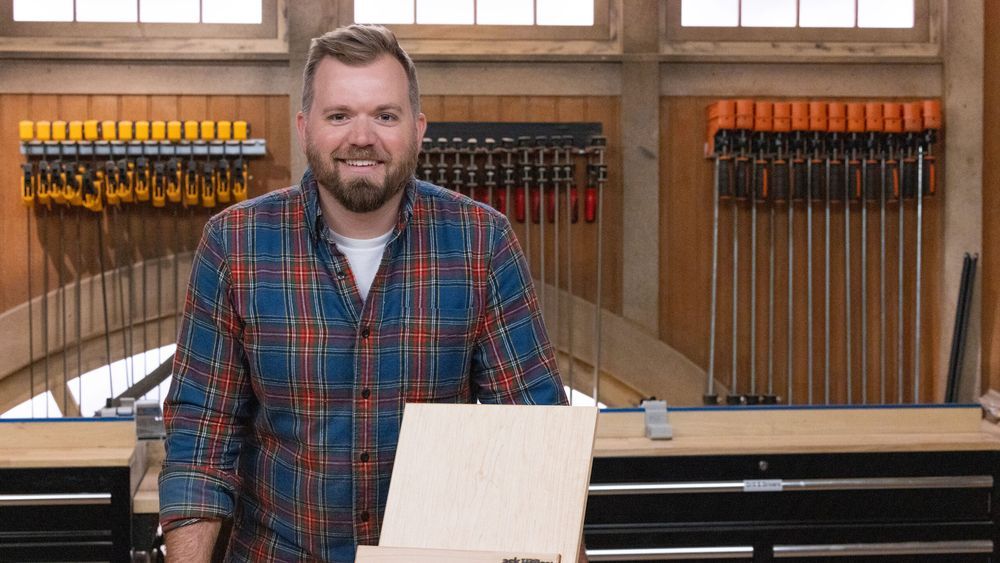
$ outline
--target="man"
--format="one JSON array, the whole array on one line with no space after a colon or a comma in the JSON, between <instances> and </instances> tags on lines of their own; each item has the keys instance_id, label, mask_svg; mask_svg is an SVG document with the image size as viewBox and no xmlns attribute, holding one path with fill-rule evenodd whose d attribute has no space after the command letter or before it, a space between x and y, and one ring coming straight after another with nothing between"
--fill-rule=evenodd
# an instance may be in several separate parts
<instances>
[{"instance_id":1,"label":"man","mask_svg":"<svg viewBox=\"0 0 1000 563\"><path fill-rule=\"evenodd\" d=\"M357 544L377 544L404 404L408 401L563 404L566 400L523 256L507 220L497 212L460 195L414 179L419 144L426 127L412 61L386 28L355 25L328 33L312 43L304 75L302 107L296 127L311 166L299 184L232 207L209 220L195 257L173 370L174 380L165 405L167 453L160 479L161 518L171 561L207 561L223 518L234 518L227 560L353 560Z\"/></svg>"}]
</instances>

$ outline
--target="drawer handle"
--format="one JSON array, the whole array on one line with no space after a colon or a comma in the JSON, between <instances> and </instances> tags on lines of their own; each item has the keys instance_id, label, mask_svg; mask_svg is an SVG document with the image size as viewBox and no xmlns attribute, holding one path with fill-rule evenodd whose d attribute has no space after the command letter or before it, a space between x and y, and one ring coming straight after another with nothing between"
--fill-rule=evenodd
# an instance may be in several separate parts
<instances>
[{"instance_id":1,"label":"drawer handle","mask_svg":"<svg viewBox=\"0 0 1000 563\"><path fill-rule=\"evenodd\" d=\"M753 546L733 546L731 547L704 547L670 548L616 549L587 549L586 554L589 561L627 561L632 560L653 561L703 559L753 559Z\"/></svg>"},{"instance_id":2,"label":"drawer handle","mask_svg":"<svg viewBox=\"0 0 1000 563\"><path fill-rule=\"evenodd\" d=\"M837 479L773 480L758 480L703 482L653 483L594 484L589 485L589 494L596 496L610 495L664 494L765 492L788 491L839 491L862 490L917 489L989 489L993 487L993 476L953 476L947 477L855 478ZM762 482L768 486L760 486Z\"/></svg>"},{"instance_id":3,"label":"drawer handle","mask_svg":"<svg viewBox=\"0 0 1000 563\"><path fill-rule=\"evenodd\" d=\"M989 540L970 540L964 541L918 542L880 543L846 544L812 545L775 545L774 549L774 558L827 557L874 556L901 555L946 554L977 554L993 552L993 542Z\"/></svg>"},{"instance_id":4,"label":"drawer handle","mask_svg":"<svg viewBox=\"0 0 1000 563\"><path fill-rule=\"evenodd\" d=\"M43 506L66 505L111 505L111 493L67 493L65 494L10 494L0 495L0 506Z\"/></svg>"}]
</instances>

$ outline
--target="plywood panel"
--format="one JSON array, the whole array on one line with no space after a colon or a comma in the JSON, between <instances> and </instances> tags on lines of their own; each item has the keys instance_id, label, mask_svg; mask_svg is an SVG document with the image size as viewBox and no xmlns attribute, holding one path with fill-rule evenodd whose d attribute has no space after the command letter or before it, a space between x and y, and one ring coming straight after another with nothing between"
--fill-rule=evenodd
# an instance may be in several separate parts
<instances>
[{"instance_id":1,"label":"plywood panel","mask_svg":"<svg viewBox=\"0 0 1000 563\"><path fill-rule=\"evenodd\" d=\"M867 341L861 345L861 205L852 202L850 214L850 242L851 330L846 331L846 249L844 204L834 202L829 209L830 264L829 341L826 335L826 206L821 202L812 205L813 307L813 360L811 378L808 361L807 250L807 206L798 202L793 209L793 263L792 400L796 403L879 403L884 395L887 402L913 402L915 270L916 205L910 200L903 205L904 234L902 331L898 331L899 204L886 204L886 347L879 347L879 212L877 203L868 203ZM664 340L702 366L708 368L712 239L712 163L703 158L704 110L713 98L662 98L660 110L666 121L661 127L661 254L660 329ZM715 379L729 386L733 372L733 245L733 218L737 218L739 239L736 372L738 392L764 394L772 384L775 394L785 397L788 389L787 319L788 263L787 205L778 205L775 218L775 290L773 364L769 352L768 305L769 301L770 223L769 206L757 205L756 318L751 325L753 210L749 202L725 202L720 206ZM941 330L948 330L951 321L939 319L933 304L942 298L939 272L942 265L943 197L947 197L947 186L942 186L942 195L924 199L920 399L928 402L941 391L945 374L935 373L936 360L944 352L937 346ZM885 350L885 387L881 385L879 350ZM867 386L862 381L862 350L867 351ZM847 353L847 334L851 336L850 365ZM902 362L897 361L902 336Z\"/></svg>"},{"instance_id":2,"label":"plywood panel","mask_svg":"<svg viewBox=\"0 0 1000 563\"><path fill-rule=\"evenodd\" d=\"M560 553L565 561L576 561L582 528L598 409L579 407L408 404L404 415L380 540L380 546L553 553Z\"/></svg>"}]
</instances>

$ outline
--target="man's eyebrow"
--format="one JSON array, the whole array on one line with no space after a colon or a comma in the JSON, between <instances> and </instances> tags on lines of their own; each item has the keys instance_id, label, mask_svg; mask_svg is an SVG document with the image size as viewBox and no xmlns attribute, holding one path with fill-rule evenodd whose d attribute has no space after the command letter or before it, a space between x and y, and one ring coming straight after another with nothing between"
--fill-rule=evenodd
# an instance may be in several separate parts
<instances>
[{"instance_id":1,"label":"man's eyebrow","mask_svg":"<svg viewBox=\"0 0 1000 563\"><path fill-rule=\"evenodd\" d=\"M383 104L376 107L375 111L377 112L389 110L393 110L398 112L402 112L402 106L395 104Z\"/></svg>"}]
</instances>

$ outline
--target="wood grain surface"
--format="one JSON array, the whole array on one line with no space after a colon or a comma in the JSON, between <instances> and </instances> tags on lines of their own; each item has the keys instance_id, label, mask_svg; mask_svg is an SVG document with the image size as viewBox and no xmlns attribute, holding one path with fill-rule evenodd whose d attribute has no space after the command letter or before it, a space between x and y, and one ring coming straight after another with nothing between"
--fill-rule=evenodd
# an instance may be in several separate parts
<instances>
[{"instance_id":1,"label":"wood grain surface","mask_svg":"<svg viewBox=\"0 0 1000 563\"><path fill-rule=\"evenodd\" d=\"M584 407L407 404L380 539L380 546L502 551L518 551L561 554L564 561L575 562L578 553L590 473L591 452L597 419L597 408Z\"/></svg>"}]
</instances>

